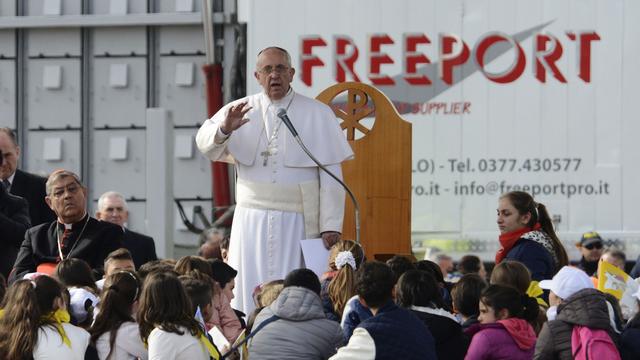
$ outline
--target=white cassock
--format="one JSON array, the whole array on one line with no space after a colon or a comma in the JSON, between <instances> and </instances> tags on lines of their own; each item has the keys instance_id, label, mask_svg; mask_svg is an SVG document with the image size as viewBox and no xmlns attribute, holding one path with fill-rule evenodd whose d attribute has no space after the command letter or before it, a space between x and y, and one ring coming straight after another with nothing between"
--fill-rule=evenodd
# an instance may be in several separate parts
<instances>
[{"instance_id":1,"label":"white cassock","mask_svg":"<svg viewBox=\"0 0 640 360\"><path fill-rule=\"evenodd\" d=\"M232 306L249 314L255 307L252 296L255 287L271 280L282 279L292 270L304 266L299 240L319 237L321 232L330 231L341 232L344 212L344 190L336 181L319 169L303 151L276 115L278 110L285 109L304 143L319 161L335 174L341 178L341 162L353 157L353 153L332 110L327 106L315 100L290 91L282 100L272 102L263 92L228 104L202 125L196 137L198 148L211 160L234 162L238 178L236 186L236 206L231 233L228 264L238 270ZM226 137L218 130L230 107L246 100L252 108L246 115L250 121Z\"/></svg>"}]
</instances>

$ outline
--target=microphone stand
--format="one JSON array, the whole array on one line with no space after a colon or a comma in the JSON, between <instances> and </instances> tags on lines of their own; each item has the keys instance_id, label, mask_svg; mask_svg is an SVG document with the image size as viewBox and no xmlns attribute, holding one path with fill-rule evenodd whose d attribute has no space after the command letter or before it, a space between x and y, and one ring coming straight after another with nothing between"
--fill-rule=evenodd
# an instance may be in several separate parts
<instances>
[{"instance_id":1,"label":"microphone stand","mask_svg":"<svg viewBox=\"0 0 640 360\"><path fill-rule=\"evenodd\" d=\"M318 166L322 170L338 182L347 192L354 206L355 219L356 243L360 246L360 232L359 205L353 193L345 183L318 161L312 153L308 149L300 138L295 128L288 117L285 109L280 109L277 114L277 115L283 122L302 149Z\"/></svg>"}]
</instances>

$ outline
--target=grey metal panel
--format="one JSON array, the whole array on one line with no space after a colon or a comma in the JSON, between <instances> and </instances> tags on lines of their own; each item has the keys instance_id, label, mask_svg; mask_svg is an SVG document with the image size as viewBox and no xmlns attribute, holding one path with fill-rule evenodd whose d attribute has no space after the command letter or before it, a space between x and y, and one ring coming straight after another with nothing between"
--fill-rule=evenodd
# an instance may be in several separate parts
<instances>
[{"instance_id":1,"label":"grey metal panel","mask_svg":"<svg viewBox=\"0 0 640 360\"><path fill-rule=\"evenodd\" d=\"M13 16L17 15L16 8L16 2L13 0L0 0L0 17L5 16Z\"/></svg>"},{"instance_id":2,"label":"grey metal panel","mask_svg":"<svg viewBox=\"0 0 640 360\"><path fill-rule=\"evenodd\" d=\"M0 56L7 58L8 57L16 57L15 47L16 43L15 42L16 36L14 30L0 30Z\"/></svg>"},{"instance_id":3,"label":"grey metal panel","mask_svg":"<svg viewBox=\"0 0 640 360\"><path fill-rule=\"evenodd\" d=\"M157 12L164 12L168 13L179 12L178 9L182 9L184 11L188 10L185 7L185 6L193 11L190 12L200 12L202 5L201 0L157 0Z\"/></svg>"},{"instance_id":4,"label":"grey metal panel","mask_svg":"<svg viewBox=\"0 0 640 360\"><path fill-rule=\"evenodd\" d=\"M184 26L178 27L172 26L170 27L161 27L158 29L159 37L159 48L161 54L169 54L173 53L178 54L194 54L198 52L204 54L205 50L204 35L202 26Z\"/></svg>"},{"instance_id":5,"label":"grey metal panel","mask_svg":"<svg viewBox=\"0 0 640 360\"><path fill-rule=\"evenodd\" d=\"M15 67L15 60L7 59L9 60L0 60L0 127L9 127L15 129L16 127L16 90Z\"/></svg>"},{"instance_id":6,"label":"grey metal panel","mask_svg":"<svg viewBox=\"0 0 640 360\"><path fill-rule=\"evenodd\" d=\"M146 159L146 145L145 130L102 130L94 132L93 140L93 159L90 171L93 181L94 193L97 197L106 191L113 190L120 192L127 198L134 197L142 200L146 195L145 183Z\"/></svg>"},{"instance_id":7,"label":"grey metal panel","mask_svg":"<svg viewBox=\"0 0 640 360\"><path fill-rule=\"evenodd\" d=\"M119 4L126 3L126 14L138 14L147 12L147 0L91 0L92 14L101 14L116 15L111 11L119 8Z\"/></svg>"},{"instance_id":8,"label":"grey metal panel","mask_svg":"<svg viewBox=\"0 0 640 360\"><path fill-rule=\"evenodd\" d=\"M147 51L147 32L145 27L119 27L117 28L96 28L93 33L93 38L94 42L93 46L95 55L130 55L134 54L139 55L146 55Z\"/></svg>"},{"instance_id":9,"label":"grey metal panel","mask_svg":"<svg viewBox=\"0 0 640 360\"><path fill-rule=\"evenodd\" d=\"M197 246L198 244L199 236L187 230L180 218L177 206L174 204L174 233L173 240L176 245L189 246ZM212 205L210 200L205 200L201 201L180 201L186 214L190 221L200 228L204 227L202 223L198 220L196 220L193 214L193 210L194 206L201 206L205 215L207 216L209 221L211 221L210 217L212 212Z\"/></svg>"},{"instance_id":10,"label":"grey metal panel","mask_svg":"<svg viewBox=\"0 0 640 360\"><path fill-rule=\"evenodd\" d=\"M211 172L210 161L201 154L196 148L194 139L197 129L175 129L174 150L173 158L174 164L174 181L173 192L175 197L180 198L194 198L198 196L204 198L211 198ZM190 141L190 144L186 143Z\"/></svg>"},{"instance_id":11,"label":"grey metal panel","mask_svg":"<svg viewBox=\"0 0 640 360\"><path fill-rule=\"evenodd\" d=\"M63 168L72 171L78 175L80 172L80 130L69 130L67 131L29 131L27 135L28 139L29 148L27 152L27 171L45 176L56 169ZM52 157L60 158L60 160L48 159ZM52 146L53 143L54 148L44 149L48 146ZM60 150L59 157L54 153ZM55 146L55 143L59 143L60 147Z\"/></svg>"},{"instance_id":12,"label":"grey metal panel","mask_svg":"<svg viewBox=\"0 0 640 360\"><path fill-rule=\"evenodd\" d=\"M95 127L101 128L106 126L113 127L128 127L132 125L144 127L146 122L145 118L147 89L146 82L147 71L145 58L96 58L93 64L93 87L92 96L93 100L92 115ZM114 72L121 65L126 66L126 86L116 86L113 81Z\"/></svg>"},{"instance_id":13,"label":"grey metal panel","mask_svg":"<svg viewBox=\"0 0 640 360\"><path fill-rule=\"evenodd\" d=\"M28 57L42 56L46 57L59 56L81 56L81 43L80 30L76 29L32 29L27 31L28 45Z\"/></svg>"},{"instance_id":14,"label":"grey metal panel","mask_svg":"<svg viewBox=\"0 0 640 360\"><path fill-rule=\"evenodd\" d=\"M129 55L133 53L140 55L146 54L147 45L146 41L147 35L146 28L142 27L119 27L115 28L95 28L93 35L94 55L102 55L107 53L111 55ZM116 15L126 15L114 13L111 11L119 11L119 6L123 4L126 5L126 14L143 14L147 12L147 0L92 0L93 14Z\"/></svg>"},{"instance_id":15,"label":"grey metal panel","mask_svg":"<svg viewBox=\"0 0 640 360\"><path fill-rule=\"evenodd\" d=\"M160 67L158 83L159 99L158 97L159 106L171 112L174 125L181 126L197 126L203 122L207 116L205 93L204 76L201 69L204 62L204 56L162 56L159 61ZM194 70L194 74L193 78L194 82L192 86L180 86L176 84L176 73L181 67L177 64L189 64L193 64Z\"/></svg>"},{"instance_id":16,"label":"grey metal panel","mask_svg":"<svg viewBox=\"0 0 640 360\"><path fill-rule=\"evenodd\" d=\"M76 15L81 14L81 6L82 0L18 0L26 2L26 15L36 16L39 15L50 15L45 13L45 9L51 9L56 3L60 3L60 15Z\"/></svg>"},{"instance_id":17,"label":"grey metal panel","mask_svg":"<svg viewBox=\"0 0 640 360\"><path fill-rule=\"evenodd\" d=\"M28 120L29 129L40 128L63 128L68 127L79 128L81 123L80 118L80 60L76 59L29 59L27 71L27 107L25 116ZM61 81L59 89L46 89L44 83L46 70L59 66L61 71Z\"/></svg>"}]
</instances>

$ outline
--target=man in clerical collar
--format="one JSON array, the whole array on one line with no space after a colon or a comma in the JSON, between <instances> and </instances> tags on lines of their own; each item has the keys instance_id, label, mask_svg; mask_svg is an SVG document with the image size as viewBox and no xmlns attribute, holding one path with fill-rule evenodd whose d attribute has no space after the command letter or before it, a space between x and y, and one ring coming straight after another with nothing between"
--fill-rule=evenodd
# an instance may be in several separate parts
<instances>
[{"instance_id":1,"label":"man in clerical collar","mask_svg":"<svg viewBox=\"0 0 640 360\"><path fill-rule=\"evenodd\" d=\"M82 183L77 175L70 171L64 170L56 170L50 175L46 184L46 194L45 201L57 216L57 220L30 228L26 233L11 274L11 280L22 278L25 274L33 272L52 273L57 263L68 257L79 258L86 261L97 273L101 270L104 260L110 252L122 247L123 235L122 228L113 224L97 220L89 216L87 209L87 189Z\"/></svg>"}]
</instances>

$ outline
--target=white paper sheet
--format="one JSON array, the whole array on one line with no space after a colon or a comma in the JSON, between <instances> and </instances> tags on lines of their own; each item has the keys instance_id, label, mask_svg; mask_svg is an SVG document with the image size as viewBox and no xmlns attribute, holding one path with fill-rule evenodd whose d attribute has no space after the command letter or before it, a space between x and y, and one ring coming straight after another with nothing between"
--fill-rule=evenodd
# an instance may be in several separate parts
<instances>
[{"instance_id":1,"label":"white paper sheet","mask_svg":"<svg viewBox=\"0 0 640 360\"><path fill-rule=\"evenodd\" d=\"M326 249L321 238L317 238L315 239L306 239L300 241L301 246L306 267L316 273L319 277L328 270L329 250Z\"/></svg>"}]
</instances>

